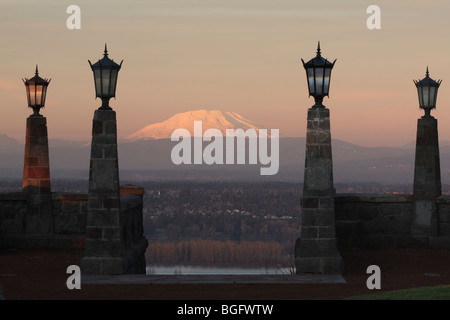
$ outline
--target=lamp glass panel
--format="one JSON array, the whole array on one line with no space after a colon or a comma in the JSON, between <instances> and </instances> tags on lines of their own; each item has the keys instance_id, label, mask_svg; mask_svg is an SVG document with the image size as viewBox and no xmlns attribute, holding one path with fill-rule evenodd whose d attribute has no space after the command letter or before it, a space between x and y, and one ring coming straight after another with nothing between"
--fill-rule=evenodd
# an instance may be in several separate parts
<instances>
[{"instance_id":1,"label":"lamp glass panel","mask_svg":"<svg viewBox=\"0 0 450 320\"><path fill-rule=\"evenodd\" d=\"M111 70L111 82L109 94L111 97L115 96L115 92L116 88L117 78L118 70L113 70L115 69Z\"/></svg>"},{"instance_id":2,"label":"lamp glass panel","mask_svg":"<svg viewBox=\"0 0 450 320\"><path fill-rule=\"evenodd\" d=\"M430 97L429 106L435 106L436 92L436 87L430 87Z\"/></svg>"},{"instance_id":3,"label":"lamp glass panel","mask_svg":"<svg viewBox=\"0 0 450 320\"><path fill-rule=\"evenodd\" d=\"M315 94L318 95L323 95L324 74L324 68L316 68L316 76L315 80L316 84L316 90Z\"/></svg>"},{"instance_id":4,"label":"lamp glass panel","mask_svg":"<svg viewBox=\"0 0 450 320\"><path fill-rule=\"evenodd\" d=\"M45 103L47 88L47 86L43 86L42 88L42 92L41 105L44 105Z\"/></svg>"},{"instance_id":5,"label":"lamp glass panel","mask_svg":"<svg viewBox=\"0 0 450 320\"><path fill-rule=\"evenodd\" d=\"M28 89L29 87L29 95L30 101L29 101L31 106L35 106L36 104L36 88L34 84L29 84Z\"/></svg>"},{"instance_id":6,"label":"lamp glass panel","mask_svg":"<svg viewBox=\"0 0 450 320\"><path fill-rule=\"evenodd\" d=\"M37 106L42 105L43 88L43 85L36 85L36 104Z\"/></svg>"},{"instance_id":7,"label":"lamp glass panel","mask_svg":"<svg viewBox=\"0 0 450 320\"><path fill-rule=\"evenodd\" d=\"M29 105L31 104L30 97L30 91L29 86L30 85L26 84L25 83L26 89L28 104Z\"/></svg>"},{"instance_id":8,"label":"lamp glass panel","mask_svg":"<svg viewBox=\"0 0 450 320\"><path fill-rule=\"evenodd\" d=\"M314 95L315 94L314 79L314 69L312 68L307 68L307 73L308 81L309 91L310 95Z\"/></svg>"},{"instance_id":9,"label":"lamp glass panel","mask_svg":"<svg viewBox=\"0 0 450 320\"><path fill-rule=\"evenodd\" d=\"M100 96L101 94L101 80L100 69L94 69L94 76L95 84L96 96Z\"/></svg>"},{"instance_id":10,"label":"lamp glass panel","mask_svg":"<svg viewBox=\"0 0 450 320\"><path fill-rule=\"evenodd\" d=\"M423 101L422 88L420 87L417 88L418 92L419 100L419 105L422 106L423 106Z\"/></svg>"},{"instance_id":11,"label":"lamp glass panel","mask_svg":"<svg viewBox=\"0 0 450 320\"><path fill-rule=\"evenodd\" d=\"M110 82L110 72L111 70L107 68L103 69L102 70L102 95L105 96L109 96Z\"/></svg>"},{"instance_id":12,"label":"lamp glass panel","mask_svg":"<svg viewBox=\"0 0 450 320\"><path fill-rule=\"evenodd\" d=\"M330 81L331 70L330 68L326 68L325 70L324 81L324 95L328 95L329 91Z\"/></svg>"},{"instance_id":13,"label":"lamp glass panel","mask_svg":"<svg viewBox=\"0 0 450 320\"><path fill-rule=\"evenodd\" d=\"M426 86L424 87L422 87L422 100L423 98L422 105L424 107L428 107L430 104L430 88Z\"/></svg>"}]
</instances>

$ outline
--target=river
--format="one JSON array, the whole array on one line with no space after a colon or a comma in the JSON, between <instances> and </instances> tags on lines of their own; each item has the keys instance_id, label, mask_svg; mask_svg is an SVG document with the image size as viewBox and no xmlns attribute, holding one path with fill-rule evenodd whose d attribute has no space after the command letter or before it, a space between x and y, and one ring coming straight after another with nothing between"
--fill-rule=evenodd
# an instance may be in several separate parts
<instances>
[{"instance_id":1,"label":"river","mask_svg":"<svg viewBox=\"0 0 450 320\"><path fill-rule=\"evenodd\" d=\"M182 265L173 265L169 266L157 265L148 265L146 269L146 274L151 275L221 275L240 275L238 274L247 275L262 275L260 274L269 275L274 275L289 274L289 270L286 268L254 268L232 267L217 267Z\"/></svg>"}]
</instances>

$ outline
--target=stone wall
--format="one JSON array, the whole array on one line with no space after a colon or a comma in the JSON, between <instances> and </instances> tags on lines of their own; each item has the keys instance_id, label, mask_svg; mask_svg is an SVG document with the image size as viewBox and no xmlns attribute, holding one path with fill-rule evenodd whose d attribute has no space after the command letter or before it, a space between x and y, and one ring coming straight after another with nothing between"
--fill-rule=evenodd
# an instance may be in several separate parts
<instances>
[{"instance_id":1,"label":"stone wall","mask_svg":"<svg viewBox=\"0 0 450 320\"><path fill-rule=\"evenodd\" d=\"M46 232L40 227L42 216L29 210L28 197L25 193L10 193L0 194L0 248L12 247L15 248L82 248L84 245L84 237L86 226L87 204L87 195L71 194L52 194L52 205L53 209L50 223L53 226ZM47 216L44 223L48 225Z\"/></svg>"},{"instance_id":2,"label":"stone wall","mask_svg":"<svg viewBox=\"0 0 450 320\"><path fill-rule=\"evenodd\" d=\"M414 205L412 196L386 196L364 195L336 195L335 200L336 228L337 228L338 246L351 247L394 247L412 244L412 239L410 235L410 231L411 217L414 211Z\"/></svg>"},{"instance_id":3,"label":"stone wall","mask_svg":"<svg viewBox=\"0 0 450 320\"><path fill-rule=\"evenodd\" d=\"M53 198L53 214L55 234L64 235L84 235L86 231L87 208L88 198L86 194L62 194L60 195L56 194Z\"/></svg>"},{"instance_id":4,"label":"stone wall","mask_svg":"<svg viewBox=\"0 0 450 320\"><path fill-rule=\"evenodd\" d=\"M438 198L437 205L438 203L438 212L437 210L439 223L438 226L438 233L440 237L450 237L450 197L446 197L442 196L442 197Z\"/></svg>"},{"instance_id":5,"label":"stone wall","mask_svg":"<svg viewBox=\"0 0 450 320\"><path fill-rule=\"evenodd\" d=\"M335 197L336 230L338 241L338 247L373 248L385 248L419 246L424 246L443 247L450 248L450 197L439 197L437 203L439 227L439 232L437 236L423 237L418 237L411 233L414 214L415 214L415 203L412 195L395 195L389 196L367 195L346 195L340 194Z\"/></svg>"},{"instance_id":6,"label":"stone wall","mask_svg":"<svg viewBox=\"0 0 450 320\"><path fill-rule=\"evenodd\" d=\"M125 271L126 274L145 274L146 272L145 252L148 245L148 241L144 236L142 211L143 207L143 201L142 196L134 194L125 194L121 196L121 213L120 211L121 229L124 255Z\"/></svg>"},{"instance_id":7,"label":"stone wall","mask_svg":"<svg viewBox=\"0 0 450 320\"><path fill-rule=\"evenodd\" d=\"M24 193L20 192L21 193L6 193L0 194L0 236L3 241L0 242L1 247L4 243L3 237L7 236L24 235L26 234L27 216L27 206L26 197Z\"/></svg>"},{"instance_id":8,"label":"stone wall","mask_svg":"<svg viewBox=\"0 0 450 320\"><path fill-rule=\"evenodd\" d=\"M376 248L404 247L422 245L450 248L450 197L446 196L439 197L437 202L438 230L438 237L418 238L411 235L411 224L415 209L413 195L394 195L390 196L370 195L355 195L337 194L335 198L336 232L339 247ZM27 211L27 195L21 192L0 194L0 248L83 248L85 239L87 212L87 195L79 194L52 194L54 232L47 234L37 234L32 230L39 230L33 225L39 223L39 219L34 219L31 213ZM134 265L141 268L146 262L137 258L146 249L147 241L143 235L142 220L142 190L132 186L125 186L121 191L121 211L120 215L125 252L128 260L141 262L128 264L130 268Z\"/></svg>"},{"instance_id":9,"label":"stone wall","mask_svg":"<svg viewBox=\"0 0 450 320\"><path fill-rule=\"evenodd\" d=\"M52 203L53 209L52 217L53 231L43 235L38 229L39 219L28 210L27 195L21 192L0 194L0 248L55 248L60 249L75 248L84 249L87 219L88 196L84 194L52 194ZM120 215L122 230L121 230L124 240L124 251L130 261L141 261L137 263L128 263L129 268L145 268L145 260L136 258L140 253L143 259L147 241L143 235L142 213L144 189L128 185L121 194L121 206Z\"/></svg>"}]
</instances>

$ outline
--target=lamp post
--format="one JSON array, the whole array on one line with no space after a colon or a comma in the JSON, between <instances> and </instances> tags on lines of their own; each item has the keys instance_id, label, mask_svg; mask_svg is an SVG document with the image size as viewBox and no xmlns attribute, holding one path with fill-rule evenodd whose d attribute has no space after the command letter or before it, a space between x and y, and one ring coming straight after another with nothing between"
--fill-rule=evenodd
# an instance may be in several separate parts
<instances>
[{"instance_id":1,"label":"lamp post","mask_svg":"<svg viewBox=\"0 0 450 320\"><path fill-rule=\"evenodd\" d=\"M102 99L102 106L95 111L93 120L89 179L88 206L86 230L86 246L85 255L80 263L83 274L123 274L127 265L124 258L125 242L120 209L120 190L117 142L117 128L116 113L109 105L109 99L115 96L118 72L121 66L108 58L107 48L105 44L104 58L94 64L90 63L94 76L96 96Z\"/></svg>"},{"instance_id":2,"label":"lamp post","mask_svg":"<svg viewBox=\"0 0 450 320\"><path fill-rule=\"evenodd\" d=\"M439 147L438 128L438 120L431 115L431 109L436 108L436 104L438 89L442 81L441 80L435 81L429 77L429 71L427 66L425 79L414 81L418 92L419 106L424 110L425 115L418 119L414 173L413 197L415 206L411 226L411 236L421 238L430 236L434 237L438 236L438 217L437 200L442 194Z\"/></svg>"},{"instance_id":3,"label":"lamp post","mask_svg":"<svg viewBox=\"0 0 450 320\"><path fill-rule=\"evenodd\" d=\"M302 60L303 65L306 71L308 87L309 91L309 96L313 96L315 100L315 105L312 107L318 108L322 108L324 107L322 103L324 97L329 96L329 92L331 72L335 64L336 60L332 63L325 59L321 55L320 42L318 42L318 45L316 57L305 63L303 59Z\"/></svg>"},{"instance_id":4,"label":"lamp post","mask_svg":"<svg viewBox=\"0 0 450 320\"><path fill-rule=\"evenodd\" d=\"M27 218L25 229L26 234L43 234L48 235L53 233L54 225L52 210L52 198L50 182L50 170L48 140L47 119L39 113L40 109L44 109L48 86L51 80L40 78L38 68L36 64L35 76L30 79L22 79L25 85L27 94L28 107L32 108L34 112L27 118L26 123L23 179L22 188L26 198L28 209L27 214L33 215Z\"/></svg>"},{"instance_id":5,"label":"lamp post","mask_svg":"<svg viewBox=\"0 0 450 320\"><path fill-rule=\"evenodd\" d=\"M315 97L315 105L308 109L307 118L306 144L302 204L302 224L300 238L296 239L295 250L296 273L342 274L344 266L342 258L337 250L336 239L334 199L335 192L333 178L333 169L330 122L330 110L322 104L323 97L328 95L329 91L331 71L336 60L332 63L321 57L320 42L317 51L317 56L306 63L302 60L306 71L309 91L309 95Z\"/></svg>"},{"instance_id":6,"label":"lamp post","mask_svg":"<svg viewBox=\"0 0 450 320\"><path fill-rule=\"evenodd\" d=\"M425 115L421 118L433 118L430 113L432 109L436 108L436 104L438 89L442 81L442 80L435 81L429 77L429 71L427 66L426 77L421 80L414 80L414 82L418 91L419 102L420 108L424 109Z\"/></svg>"},{"instance_id":7,"label":"lamp post","mask_svg":"<svg viewBox=\"0 0 450 320\"><path fill-rule=\"evenodd\" d=\"M22 79L25 85L27 94L28 107L32 108L34 112L32 116L35 117L43 117L39 113L40 108L44 108L47 91L47 88L51 80L41 78L38 71L38 67L36 64L35 76L30 79Z\"/></svg>"},{"instance_id":8,"label":"lamp post","mask_svg":"<svg viewBox=\"0 0 450 320\"><path fill-rule=\"evenodd\" d=\"M102 102L102 106L98 110L113 110L109 105L110 98L115 97L118 73L121 68L123 61L119 64L115 63L113 60L109 59L106 45L105 43L104 57L93 65L90 60L88 60L94 75L95 89L96 93L96 97L101 98Z\"/></svg>"}]
</instances>

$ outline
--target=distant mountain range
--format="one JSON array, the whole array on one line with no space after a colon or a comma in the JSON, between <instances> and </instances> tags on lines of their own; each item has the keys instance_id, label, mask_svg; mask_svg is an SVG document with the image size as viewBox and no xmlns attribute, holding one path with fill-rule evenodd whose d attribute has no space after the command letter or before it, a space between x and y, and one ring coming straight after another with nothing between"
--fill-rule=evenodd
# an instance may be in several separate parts
<instances>
[{"instance_id":1,"label":"distant mountain range","mask_svg":"<svg viewBox=\"0 0 450 320\"><path fill-rule=\"evenodd\" d=\"M305 146L305 138L280 138L280 168L278 174L274 176L259 176L260 165L173 165L171 159L171 150L178 142L173 142L168 139L124 141L119 141L118 147L119 155L119 165L121 172L121 179L144 180L172 180L176 179L203 180L259 180L302 181L303 177ZM377 147L373 148L360 146L339 140L332 140L335 182L367 182L390 183L412 183L415 152L415 148ZM57 140L49 140L51 174L52 178L64 178L87 179L89 170L90 144L85 142ZM0 135L0 178L15 179L21 179L23 167L24 145L4 135ZM446 181L450 171L450 144L444 143L440 146L441 160L441 172L443 181Z\"/></svg>"},{"instance_id":2,"label":"distant mountain range","mask_svg":"<svg viewBox=\"0 0 450 320\"><path fill-rule=\"evenodd\" d=\"M202 180L291 181L296 182L303 181L305 146L305 138L280 137L280 169L275 176L260 176L261 164L253 165L174 165L171 160L171 150L179 142L173 142L168 138L174 129L185 128L190 129L194 120L203 120L204 129L216 127L221 130L233 128L241 128L245 130L249 128L260 129L255 123L233 112L199 110L176 115L164 122L149 125L131 135L124 140L120 140L118 145L120 174L122 180ZM372 182L392 184L405 183L412 184L414 172L415 143L408 144L403 147L365 147L338 140L332 140L335 182ZM90 142L58 140L49 140L51 173L51 178L65 178L88 179L90 155ZM0 133L0 179L21 179L23 172L24 145L16 140ZM450 162L450 141L441 141L440 145L442 181L449 184ZM210 143L204 142L203 147Z\"/></svg>"}]
</instances>

